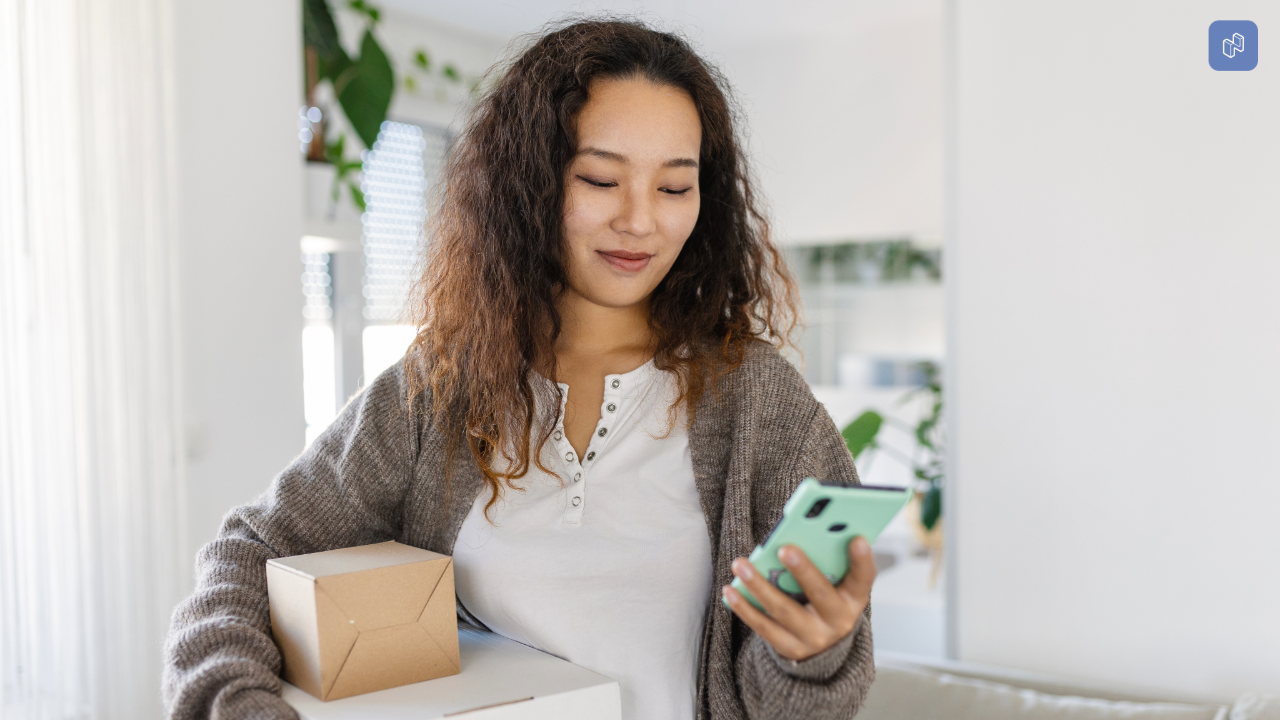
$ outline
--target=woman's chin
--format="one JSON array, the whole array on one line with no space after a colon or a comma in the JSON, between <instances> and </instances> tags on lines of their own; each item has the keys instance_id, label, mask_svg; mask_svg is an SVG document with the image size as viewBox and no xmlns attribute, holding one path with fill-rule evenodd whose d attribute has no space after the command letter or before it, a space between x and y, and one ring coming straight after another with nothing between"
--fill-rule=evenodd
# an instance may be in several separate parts
<instances>
[{"instance_id":1,"label":"woman's chin","mask_svg":"<svg viewBox=\"0 0 1280 720\"><path fill-rule=\"evenodd\" d=\"M646 301L653 290L646 285L641 286L638 282L634 288L618 287L617 281L611 281L606 288L587 288L577 293L590 303L602 307L619 310L634 307Z\"/></svg>"}]
</instances>

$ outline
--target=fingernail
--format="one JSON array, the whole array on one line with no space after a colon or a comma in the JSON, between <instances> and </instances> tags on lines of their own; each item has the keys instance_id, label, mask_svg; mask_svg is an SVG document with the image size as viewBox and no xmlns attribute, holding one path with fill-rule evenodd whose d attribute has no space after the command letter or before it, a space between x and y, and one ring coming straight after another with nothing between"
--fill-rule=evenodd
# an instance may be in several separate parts
<instances>
[{"instance_id":1,"label":"fingernail","mask_svg":"<svg viewBox=\"0 0 1280 720\"><path fill-rule=\"evenodd\" d=\"M751 579L754 575L754 570L749 561L737 561L734 566L735 575L744 580Z\"/></svg>"},{"instance_id":2,"label":"fingernail","mask_svg":"<svg viewBox=\"0 0 1280 720\"><path fill-rule=\"evenodd\" d=\"M783 564L789 567L795 566L799 561L798 553L792 547L785 547L779 550L778 555L779 558Z\"/></svg>"},{"instance_id":3,"label":"fingernail","mask_svg":"<svg viewBox=\"0 0 1280 720\"><path fill-rule=\"evenodd\" d=\"M723 585L722 588L722 595L728 602L733 603L737 601L736 593L731 592L731 587L728 585Z\"/></svg>"},{"instance_id":4,"label":"fingernail","mask_svg":"<svg viewBox=\"0 0 1280 720\"><path fill-rule=\"evenodd\" d=\"M854 539L855 546L853 551L859 555L864 555L870 552L870 547L865 538L861 536Z\"/></svg>"}]
</instances>

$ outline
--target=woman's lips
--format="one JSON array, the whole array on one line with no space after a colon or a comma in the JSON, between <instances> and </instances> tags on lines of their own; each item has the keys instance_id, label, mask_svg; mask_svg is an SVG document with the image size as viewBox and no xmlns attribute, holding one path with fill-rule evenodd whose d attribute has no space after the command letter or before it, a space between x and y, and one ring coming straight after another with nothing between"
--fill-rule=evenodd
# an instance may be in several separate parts
<instances>
[{"instance_id":1,"label":"woman's lips","mask_svg":"<svg viewBox=\"0 0 1280 720\"><path fill-rule=\"evenodd\" d=\"M604 260L614 267L624 271L633 272L641 270L646 267L652 256L650 254L617 250L597 251Z\"/></svg>"}]
</instances>

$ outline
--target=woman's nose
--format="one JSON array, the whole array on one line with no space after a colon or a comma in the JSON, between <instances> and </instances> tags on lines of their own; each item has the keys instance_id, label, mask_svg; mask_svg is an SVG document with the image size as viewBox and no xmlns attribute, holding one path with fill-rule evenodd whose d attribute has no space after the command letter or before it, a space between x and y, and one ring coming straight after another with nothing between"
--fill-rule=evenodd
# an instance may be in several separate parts
<instances>
[{"instance_id":1,"label":"woman's nose","mask_svg":"<svg viewBox=\"0 0 1280 720\"><path fill-rule=\"evenodd\" d=\"M650 192L642 188L636 188L628 191L618 214L611 225L613 230L630 234L637 237L645 237L656 231L656 215L653 198Z\"/></svg>"}]
</instances>

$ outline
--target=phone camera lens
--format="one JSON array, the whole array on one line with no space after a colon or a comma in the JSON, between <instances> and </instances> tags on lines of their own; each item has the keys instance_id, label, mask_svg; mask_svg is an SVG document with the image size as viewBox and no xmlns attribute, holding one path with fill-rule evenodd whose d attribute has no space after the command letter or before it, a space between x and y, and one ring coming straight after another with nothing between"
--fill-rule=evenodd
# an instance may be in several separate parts
<instances>
[{"instance_id":1,"label":"phone camera lens","mask_svg":"<svg viewBox=\"0 0 1280 720\"><path fill-rule=\"evenodd\" d=\"M821 498L812 505L805 515L805 517L810 519L818 517L823 512L831 500L828 498Z\"/></svg>"},{"instance_id":2,"label":"phone camera lens","mask_svg":"<svg viewBox=\"0 0 1280 720\"><path fill-rule=\"evenodd\" d=\"M841 532L847 528L847 524L843 523L835 523L828 528L829 532Z\"/></svg>"}]
</instances>

